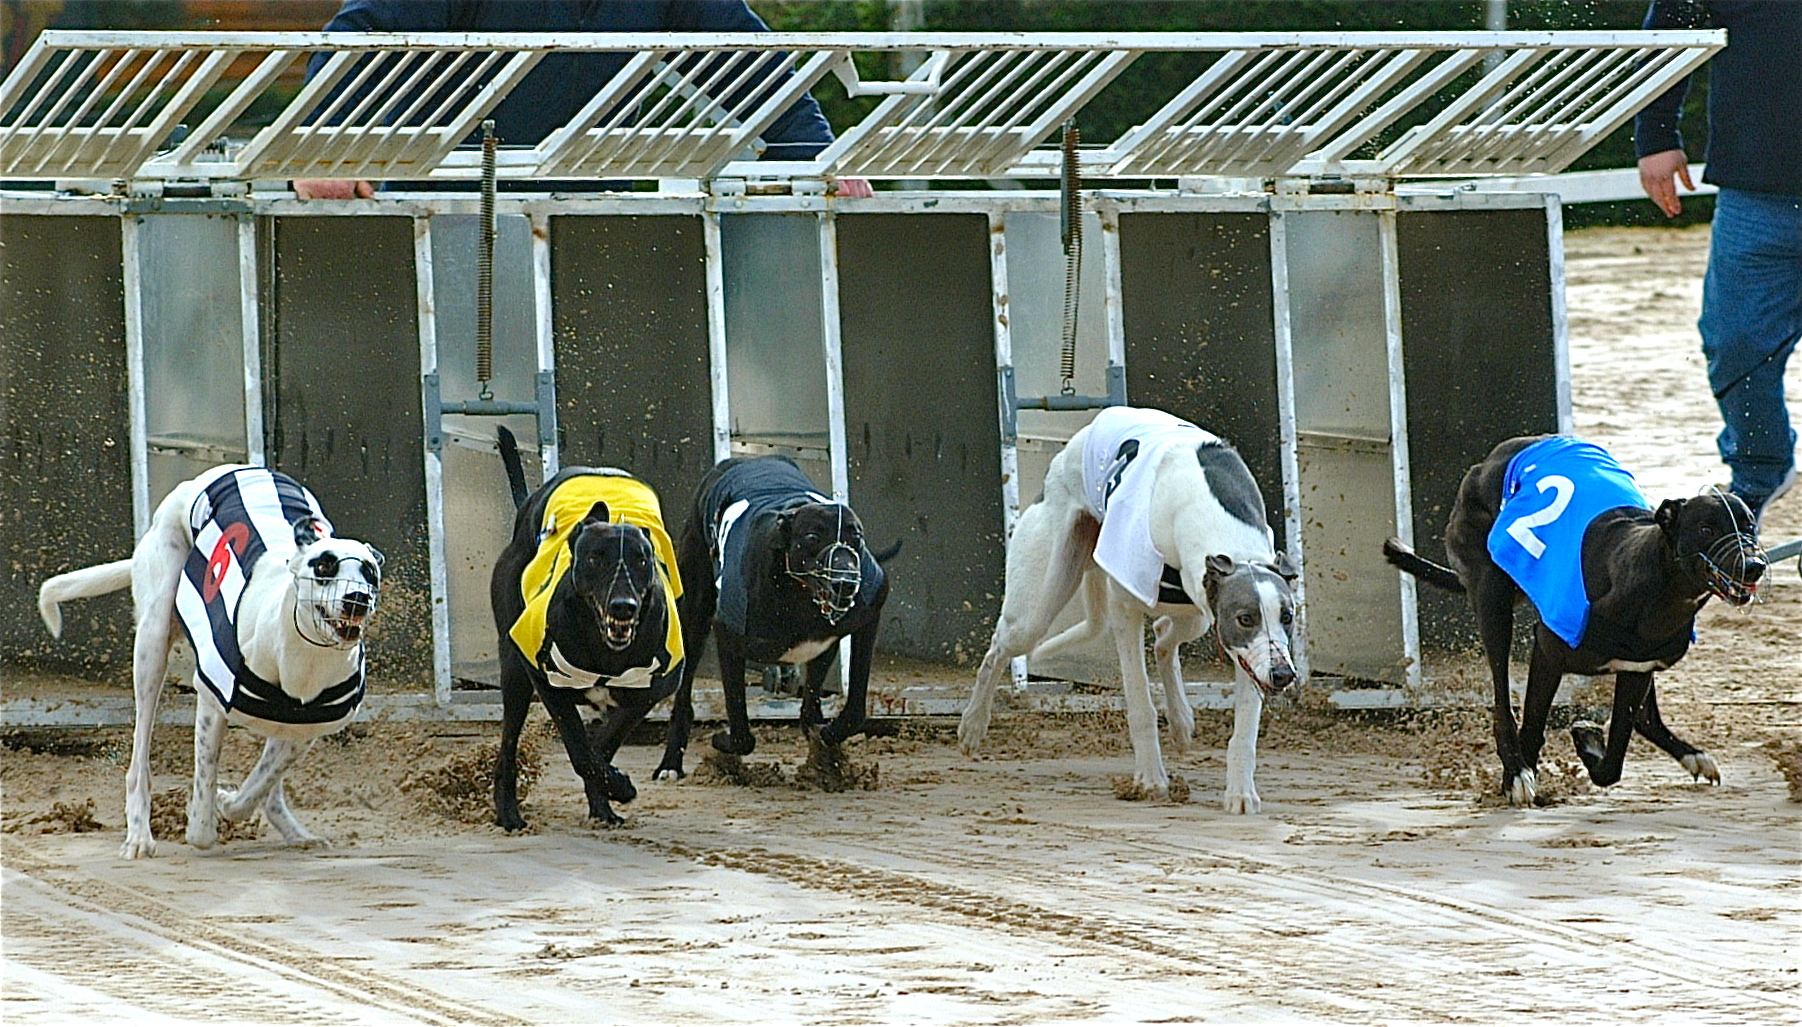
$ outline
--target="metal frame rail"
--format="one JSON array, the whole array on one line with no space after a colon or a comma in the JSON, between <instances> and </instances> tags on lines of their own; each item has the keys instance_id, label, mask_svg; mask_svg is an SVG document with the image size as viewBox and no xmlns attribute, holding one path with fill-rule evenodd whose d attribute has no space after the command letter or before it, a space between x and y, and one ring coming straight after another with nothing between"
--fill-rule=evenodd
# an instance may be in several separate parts
<instances>
[{"instance_id":1,"label":"metal frame rail","mask_svg":"<svg viewBox=\"0 0 1802 1027\"><path fill-rule=\"evenodd\" d=\"M1381 33L591 34L223 33L46 30L0 86L0 177L109 179L474 178L480 155L457 148L528 73L549 54L608 51L630 56L572 119L536 146L505 150L497 173L503 178L688 178L853 176L908 179L1050 177L1058 154L1039 145L1145 53L1191 53L1205 58L1201 71L1118 139L1083 153L1087 178L1348 176L1390 179L1555 173L1725 44L1719 31ZM853 96L881 97L874 109L811 161L755 161L761 133L829 73ZM319 70L243 145L208 152L233 123L314 52L328 55ZM865 81L855 56L898 51L923 53L918 69L902 81ZM170 142L177 125L193 126L180 142Z\"/></svg>"}]
</instances>

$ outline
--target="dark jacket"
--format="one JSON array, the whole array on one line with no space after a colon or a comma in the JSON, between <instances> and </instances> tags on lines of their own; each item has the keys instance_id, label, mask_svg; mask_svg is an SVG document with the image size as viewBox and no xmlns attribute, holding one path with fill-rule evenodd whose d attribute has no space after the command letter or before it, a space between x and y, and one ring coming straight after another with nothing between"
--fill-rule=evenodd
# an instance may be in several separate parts
<instances>
[{"instance_id":1,"label":"dark jacket","mask_svg":"<svg viewBox=\"0 0 1802 1027\"><path fill-rule=\"evenodd\" d=\"M1703 180L1724 188L1802 195L1802 48L1802 3L1785 0L1656 0L1648 7L1644 29L1725 28L1729 44L1709 60L1708 135ZM1683 147L1679 118L1690 83L1687 77L1635 116L1635 150L1639 157Z\"/></svg>"},{"instance_id":2,"label":"dark jacket","mask_svg":"<svg viewBox=\"0 0 1802 1027\"><path fill-rule=\"evenodd\" d=\"M346 0L325 31L498 32L611 32L768 31L767 25L740 0L408 0ZM504 145L535 145L569 121L628 60L627 54L590 52L548 54L495 109L496 134ZM831 130L811 96L804 96L765 131L766 159L809 159L834 140ZM309 77L323 65L325 55L316 53L309 63Z\"/></svg>"}]
</instances>

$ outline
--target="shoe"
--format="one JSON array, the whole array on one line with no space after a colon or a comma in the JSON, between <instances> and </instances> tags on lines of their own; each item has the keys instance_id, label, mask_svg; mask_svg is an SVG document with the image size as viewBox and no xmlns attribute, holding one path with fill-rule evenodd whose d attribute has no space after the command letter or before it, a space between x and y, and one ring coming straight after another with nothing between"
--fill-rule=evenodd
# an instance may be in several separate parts
<instances>
[{"instance_id":1,"label":"shoe","mask_svg":"<svg viewBox=\"0 0 1802 1027\"><path fill-rule=\"evenodd\" d=\"M1772 492L1761 494L1742 491L1736 488L1731 490L1745 502L1753 515L1753 535L1757 536L1762 520L1762 514L1769 504L1787 493L1796 480L1797 470L1793 464Z\"/></svg>"}]
</instances>

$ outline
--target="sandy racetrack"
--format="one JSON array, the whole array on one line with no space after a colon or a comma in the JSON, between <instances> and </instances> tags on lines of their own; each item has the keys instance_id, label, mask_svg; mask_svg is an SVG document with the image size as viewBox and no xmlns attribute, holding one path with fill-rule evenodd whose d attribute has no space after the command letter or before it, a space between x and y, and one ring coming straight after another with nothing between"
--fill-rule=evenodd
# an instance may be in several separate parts
<instances>
[{"instance_id":1,"label":"sandy racetrack","mask_svg":"<svg viewBox=\"0 0 1802 1027\"><path fill-rule=\"evenodd\" d=\"M1555 734L1547 749L1555 803L1517 812L1485 794L1495 775L1484 716L1468 711L1371 719L1329 714L1316 694L1270 711L1259 769L1264 814L1229 818L1218 807L1230 714L1201 712L1195 751L1172 761L1196 791L1190 804L1120 802L1111 779L1131 768L1118 716L1002 716L982 759L957 754L950 723L909 723L898 736L854 741L853 755L880 768L878 788L840 793L650 781L660 749L631 745L620 760L642 789L625 829L604 832L582 822L579 786L558 745L543 739L543 775L524 804L533 832L515 837L464 819L413 784L491 744L492 726L368 724L320 745L292 778L295 808L334 848L283 850L266 830L204 854L167 840L154 861L119 861L125 731L13 733L1 753L4 964L0 1014L15 1025L80 1021L886 1023L1325 1021L1795 1022L1802 929L1802 819L1768 746L1800 737L1802 586L1793 560L1776 571L1767 603L1735 612L1709 606L1689 658L1659 682L1666 719L1721 762L1723 786L1697 785L1665 756L1636 741L1622 785L1604 792L1578 784L1567 738ZM1567 243L1578 431L1612 446L1655 501L1721 478L1711 445L1715 422L1692 333L1707 231L1606 230L1571 234ZM159 732L155 789L186 788L189 731ZM799 764L806 749L793 731L766 731L755 760ZM1767 541L1802 536L1802 492L1767 516ZM224 777L243 774L256 746L234 730Z\"/></svg>"}]
</instances>

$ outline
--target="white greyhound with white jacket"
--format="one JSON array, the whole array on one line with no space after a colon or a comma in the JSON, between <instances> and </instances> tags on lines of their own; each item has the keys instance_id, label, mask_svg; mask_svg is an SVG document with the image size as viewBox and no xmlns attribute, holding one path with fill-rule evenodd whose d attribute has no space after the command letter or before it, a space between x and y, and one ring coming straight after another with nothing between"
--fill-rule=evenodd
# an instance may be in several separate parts
<instances>
[{"instance_id":1,"label":"white greyhound with white jacket","mask_svg":"<svg viewBox=\"0 0 1802 1027\"><path fill-rule=\"evenodd\" d=\"M260 807L288 845L310 845L322 842L295 819L283 796L282 777L317 737L344 728L355 716L364 693L363 628L379 593L381 555L356 539L335 538L313 495L285 475L254 467L225 464L177 486L159 505L132 557L53 576L40 585L39 610L52 635L61 636L60 602L132 587L136 625L133 662L135 729L127 776L126 835L120 854L129 859L154 855L150 818L150 741L171 647L185 631L196 652L195 768L185 838L198 849L217 843L217 816L238 820ZM238 790L216 786L218 754L228 722L248 727L267 738L261 758Z\"/></svg>"},{"instance_id":2,"label":"white greyhound with white jacket","mask_svg":"<svg viewBox=\"0 0 1802 1027\"><path fill-rule=\"evenodd\" d=\"M1010 659L1023 654L1041 659L1111 632L1118 652L1135 761L1134 784L1147 795L1167 796L1170 781L1160 751L1157 717L1143 655L1144 620L1154 618L1154 648L1174 747L1178 753L1187 752L1195 723L1183 686L1177 648L1214 627L1220 644L1235 664L1235 726L1229 747L1224 807L1231 813L1257 813L1261 807L1253 778L1263 697L1278 694L1296 680L1290 646L1296 611L1291 586L1298 573L1285 554L1276 553L1258 485L1235 450L1214 435L1160 410L1118 407L1104 410L1052 459L1040 499L1023 511L1007 549L1006 586L1001 616L960 724L959 741L965 752L975 752L987 732L998 682ZM1039 644L1081 584L1084 597L1085 620Z\"/></svg>"}]
</instances>

